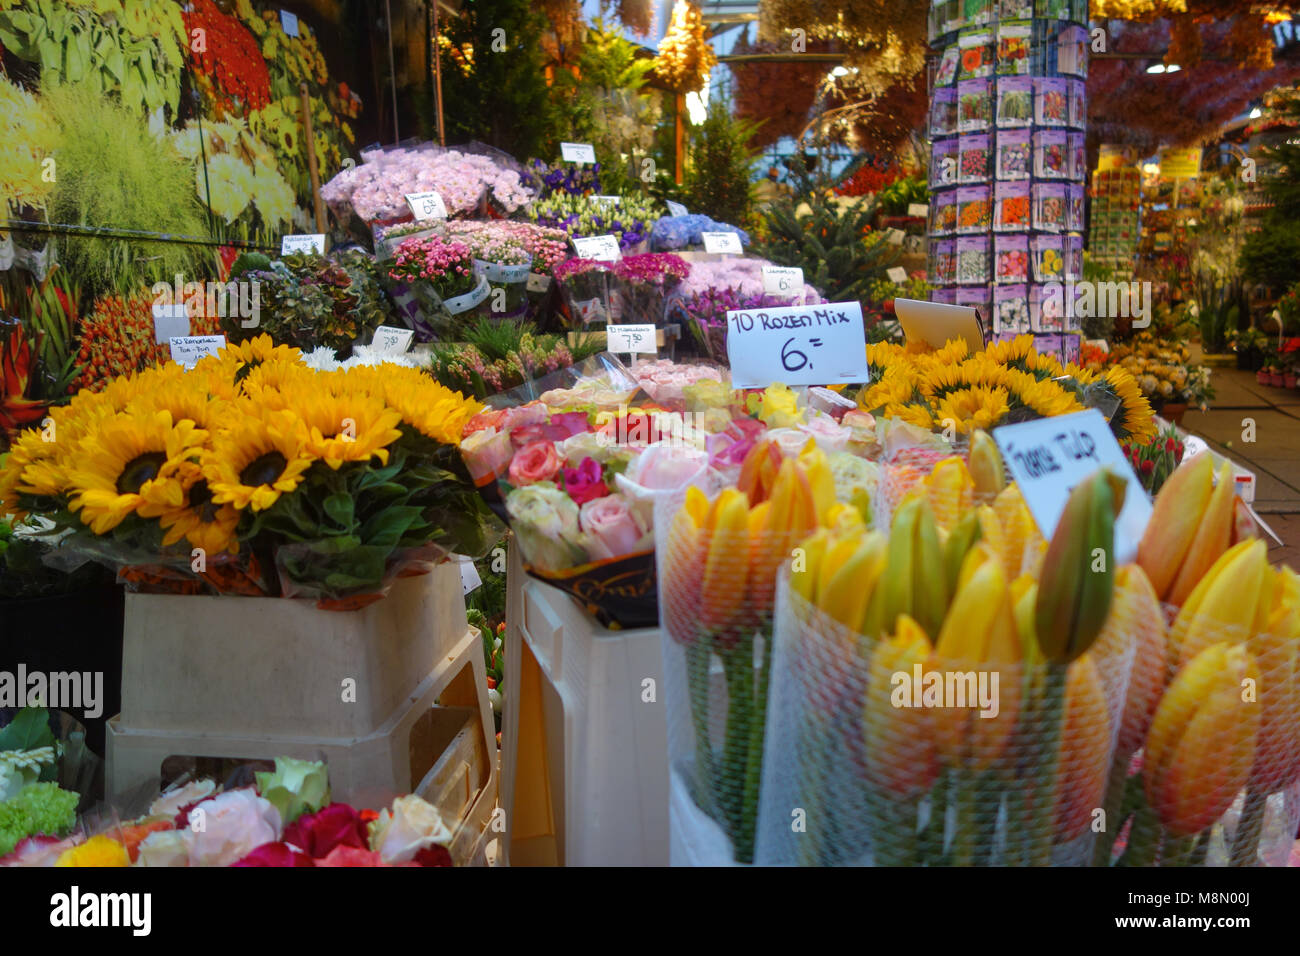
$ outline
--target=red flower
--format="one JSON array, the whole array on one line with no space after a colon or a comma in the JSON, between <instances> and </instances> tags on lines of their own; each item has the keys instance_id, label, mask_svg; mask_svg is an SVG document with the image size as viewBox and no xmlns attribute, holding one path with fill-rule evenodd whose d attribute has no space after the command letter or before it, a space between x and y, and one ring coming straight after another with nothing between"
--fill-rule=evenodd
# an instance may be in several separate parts
<instances>
[{"instance_id":1,"label":"red flower","mask_svg":"<svg viewBox=\"0 0 1300 956\"><path fill-rule=\"evenodd\" d=\"M338 845L364 849L368 845L365 828L357 811L347 804L334 803L313 814L304 815L284 829L283 840L317 859L325 857Z\"/></svg>"},{"instance_id":2,"label":"red flower","mask_svg":"<svg viewBox=\"0 0 1300 956\"><path fill-rule=\"evenodd\" d=\"M262 844L231 866L236 867L310 867L314 865L312 858L283 842Z\"/></svg>"}]
</instances>

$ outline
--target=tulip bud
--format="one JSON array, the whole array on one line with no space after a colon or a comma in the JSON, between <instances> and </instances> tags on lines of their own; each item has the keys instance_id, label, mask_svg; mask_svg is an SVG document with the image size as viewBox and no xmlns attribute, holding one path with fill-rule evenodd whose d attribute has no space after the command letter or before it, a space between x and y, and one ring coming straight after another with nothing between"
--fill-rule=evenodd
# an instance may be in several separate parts
<instances>
[{"instance_id":1,"label":"tulip bud","mask_svg":"<svg viewBox=\"0 0 1300 956\"><path fill-rule=\"evenodd\" d=\"M1250 778L1260 720L1260 704L1243 700L1244 681L1251 679L1258 687L1259 673L1256 663L1244 645L1219 642L1205 648L1177 673L1157 708L1145 744L1143 777L1147 802L1170 832L1179 837L1199 833L1223 815Z\"/></svg>"},{"instance_id":2,"label":"tulip bud","mask_svg":"<svg viewBox=\"0 0 1300 956\"><path fill-rule=\"evenodd\" d=\"M872 655L864 712L864 727L869 779L884 792L900 800L914 799L926 793L934 784L939 770L926 708L913 701L911 706L895 706L896 675L911 682L915 664L925 665L931 650L926 635L914 620L905 615L900 617L898 630L895 635L878 643Z\"/></svg>"},{"instance_id":3,"label":"tulip bud","mask_svg":"<svg viewBox=\"0 0 1300 956\"><path fill-rule=\"evenodd\" d=\"M1276 582L1271 611L1265 626L1252 634L1247 645L1257 662L1261 677L1259 692L1261 719L1255 763L1252 773L1252 786L1266 794L1286 788L1300 776L1300 578L1289 568L1283 567L1275 572Z\"/></svg>"},{"instance_id":4,"label":"tulip bud","mask_svg":"<svg viewBox=\"0 0 1300 956\"><path fill-rule=\"evenodd\" d=\"M884 566L887 546L883 534L872 532L864 536L843 538L832 542L824 559L816 604L829 616L854 632L859 632L868 600L876 586Z\"/></svg>"},{"instance_id":5,"label":"tulip bud","mask_svg":"<svg viewBox=\"0 0 1300 956\"><path fill-rule=\"evenodd\" d=\"M1004 466L1001 455L993 439L983 429L977 429L972 432L970 443L970 471L974 484L974 490L977 495L991 497L1001 492L1006 485Z\"/></svg>"},{"instance_id":6,"label":"tulip bud","mask_svg":"<svg viewBox=\"0 0 1300 956\"><path fill-rule=\"evenodd\" d=\"M1170 631L1170 656L1172 669L1176 671L1211 644L1226 640L1231 642L1244 641L1257 626L1262 626L1270 609L1271 575L1267 560L1267 547L1262 540L1252 539L1229 548L1205 574L1182 607Z\"/></svg>"},{"instance_id":7,"label":"tulip bud","mask_svg":"<svg viewBox=\"0 0 1300 956\"><path fill-rule=\"evenodd\" d=\"M673 639L684 644L693 644L699 637L700 625L699 618L704 551L701 539L703 525L709 511L709 502L699 488L692 486L687 491L684 505L675 515L666 541L661 545L664 549L660 585L664 590L664 625Z\"/></svg>"},{"instance_id":8,"label":"tulip bud","mask_svg":"<svg viewBox=\"0 0 1300 956\"><path fill-rule=\"evenodd\" d=\"M1165 688L1167 637L1163 613L1153 588L1139 564L1123 565L1116 574L1114 603L1103 634L1097 645L1105 645L1112 631L1118 635L1133 634L1136 642L1135 652L1117 745L1120 754L1132 754L1140 747Z\"/></svg>"},{"instance_id":9,"label":"tulip bud","mask_svg":"<svg viewBox=\"0 0 1300 956\"><path fill-rule=\"evenodd\" d=\"M937 527L945 532L951 529L972 506L974 489L974 481L964 460L958 456L952 456L937 463L932 472L923 479L923 486L932 510Z\"/></svg>"},{"instance_id":10,"label":"tulip bud","mask_svg":"<svg viewBox=\"0 0 1300 956\"><path fill-rule=\"evenodd\" d=\"M748 575L749 533L749 511L745 494L728 487L714 501L707 516L701 538L705 554L701 587L700 625L705 633L724 641L733 639L745 599Z\"/></svg>"},{"instance_id":11,"label":"tulip bud","mask_svg":"<svg viewBox=\"0 0 1300 956\"><path fill-rule=\"evenodd\" d=\"M1065 709L1058 756L1055 813L1056 838L1062 842L1076 838L1089 827L1094 809L1102 805L1110 762L1110 723L1106 698L1095 666L1090 655L1085 654L1068 667Z\"/></svg>"}]
</instances>

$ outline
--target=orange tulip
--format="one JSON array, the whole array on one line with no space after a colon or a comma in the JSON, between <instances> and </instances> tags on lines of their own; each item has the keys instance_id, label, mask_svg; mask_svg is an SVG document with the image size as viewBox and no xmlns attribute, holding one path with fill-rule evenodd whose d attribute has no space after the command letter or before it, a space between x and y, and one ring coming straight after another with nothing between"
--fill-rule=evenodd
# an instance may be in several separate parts
<instances>
[{"instance_id":1,"label":"orange tulip","mask_svg":"<svg viewBox=\"0 0 1300 956\"><path fill-rule=\"evenodd\" d=\"M1116 573L1115 592L1110 616L1097 645L1105 648L1118 634L1133 633L1136 640L1135 652L1117 745L1118 753L1131 755L1141 746L1165 688L1167 639L1163 613L1153 587L1141 567L1135 564L1121 566Z\"/></svg>"},{"instance_id":2,"label":"orange tulip","mask_svg":"<svg viewBox=\"0 0 1300 956\"><path fill-rule=\"evenodd\" d=\"M911 682L915 664L925 665L931 650L928 638L922 629L911 617L904 615L899 618L897 634L877 644L872 657L864 711L864 726L870 779L885 792L899 799L915 799L929 790L936 780L939 768L927 710L914 700L911 707L895 706L894 697L895 674L902 675Z\"/></svg>"},{"instance_id":3,"label":"orange tulip","mask_svg":"<svg viewBox=\"0 0 1300 956\"><path fill-rule=\"evenodd\" d=\"M1247 646L1258 663L1261 678L1259 693L1261 719L1255 763L1252 773L1252 785L1263 794L1271 793L1289 786L1300 774L1300 577L1288 567L1277 569L1272 611L1264 627L1250 636Z\"/></svg>"},{"instance_id":4,"label":"orange tulip","mask_svg":"<svg viewBox=\"0 0 1300 956\"><path fill-rule=\"evenodd\" d=\"M1091 822L1094 809L1102 805L1110 763L1110 723L1105 695L1095 666L1088 653L1069 664L1066 688L1066 701L1059 749L1055 811L1056 839L1063 841L1074 839L1086 830Z\"/></svg>"}]
</instances>

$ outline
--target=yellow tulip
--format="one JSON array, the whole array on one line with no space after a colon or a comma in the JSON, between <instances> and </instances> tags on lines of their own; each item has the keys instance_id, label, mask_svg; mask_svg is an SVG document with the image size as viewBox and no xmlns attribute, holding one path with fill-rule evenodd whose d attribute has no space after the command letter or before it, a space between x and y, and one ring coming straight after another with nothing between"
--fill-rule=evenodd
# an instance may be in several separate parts
<instances>
[{"instance_id":1,"label":"yellow tulip","mask_svg":"<svg viewBox=\"0 0 1300 956\"><path fill-rule=\"evenodd\" d=\"M1272 793L1289 786L1300 774L1300 578L1289 568L1284 567L1275 571L1276 581L1270 615L1265 625L1250 636L1247 646L1257 661L1260 673L1259 699L1261 718L1256 759L1251 784L1262 793Z\"/></svg>"},{"instance_id":2,"label":"yellow tulip","mask_svg":"<svg viewBox=\"0 0 1300 956\"><path fill-rule=\"evenodd\" d=\"M1066 842L1082 834L1092 821L1093 810L1102 805L1110 762L1110 723L1106 698L1095 666L1090 655L1086 653L1069 665L1066 688L1066 700L1058 754L1055 817L1056 838Z\"/></svg>"},{"instance_id":3,"label":"yellow tulip","mask_svg":"<svg viewBox=\"0 0 1300 956\"><path fill-rule=\"evenodd\" d=\"M897 683L894 675L901 675L911 682L915 664L925 665L931 650L927 635L913 619L905 615L900 617L897 634L877 644L872 655L864 711L864 723L869 779L885 792L898 799L914 799L929 791L937 777L939 768L927 709L915 702L909 707L895 706L894 689Z\"/></svg>"},{"instance_id":4,"label":"yellow tulip","mask_svg":"<svg viewBox=\"0 0 1300 956\"><path fill-rule=\"evenodd\" d=\"M931 473L923 479L924 492L930 503L938 526L944 532L950 531L971 507L973 502L975 483L965 462L960 456L952 456L938 462Z\"/></svg>"}]
</instances>

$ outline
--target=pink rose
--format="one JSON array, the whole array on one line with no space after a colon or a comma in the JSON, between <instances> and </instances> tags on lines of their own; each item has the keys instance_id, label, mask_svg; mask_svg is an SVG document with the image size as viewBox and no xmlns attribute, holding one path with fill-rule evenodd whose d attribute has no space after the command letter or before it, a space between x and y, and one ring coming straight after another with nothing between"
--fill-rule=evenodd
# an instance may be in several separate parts
<instances>
[{"instance_id":1,"label":"pink rose","mask_svg":"<svg viewBox=\"0 0 1300 956\"><path fill-rule=\"evenodd\" d=\"M709 466L709 455L707 451L670 442L658 442L649 446L634 460L625 473L626 479L641 489L649 491L669 491L683 488L701 478Z\"/></svg>"},{"instance_id":2,"label":"pink rose","mask_svg":"<svg viewBox=\"0 0 1300 956\"><path fill-rule=\"evenodd\" d=\"M592 559L601 560L623 556L637 551L645 534L629 510L628 502L619 495L610 495L585 503L580 510L580 527L587 537L587 549Z\"/></svg>"},{"instance_id":3,"label":"pink rose","mask_svg":"<svg viewBox=\"0 0 1300 956\"><path fill-rule=\"evenodd\" d=\"M281 833L281 817L273 804L257 795L250 787L226 792L203 802L189 812L188 829L183 831L191 866L226 866L244 857L254 849L265 844L279 841Z\"/></svg>"},{"instance_id":4,"label":"pink rose","mask_svg":"<svg viewBox=\"0 0 1300 956\"><path fill-rule=\"evenodd\" d=\"M471 476L477 482L489 476L499 477L507 472L514 452L514 447L509 434L497 431L491 427L474 432L462 440L460 446L462 457Z\"/></svg>"},{"instance_id":5,"label":"pink rose","mask_svg":"<svg viewBox=\"0 0 1300 956\"><path fill-rule=\"evenodd\" d=\"M552 443L548 441L539 441L526 446L516 453L508 469L509 480L512 485L519 487L553 479L562 465L562 460Z\"/></svg>"},{"instance_id":6,"label":"pink rose","mask_svg":"<svg viewBox=\"0 0 1300 956\"><path fill-rule=\"evenodd\" d=\"M578 468L564 468L564 488L574 502L580 505L609 494L608 488L603 478L603 471L600 463L587 456L580 464Z\"/></svg>"},{"instance_id":7,"label":"pink rose","mask_svg":"<svg viewBox=\"0 0 1300 956\"><path fill-rule=\"evenodd\" d=\"M517 427L534 424L541 424L547 422L548 412L546 406L538 402L526 405L507 409L501 424L501 430L508 432Z\"/></svg>"},{"instance_id":8,"label":"pink rose","mask_svg":"<svg viewBox=\"0 0 1300 956\"><path fill-rule=\"evenodd\" d=\"M852 434L850 428L838 423L830 415L817 415L799 427L801 431L815 440L819 448L828 454L845 450Z\"/></svg>"}]
</instances>

